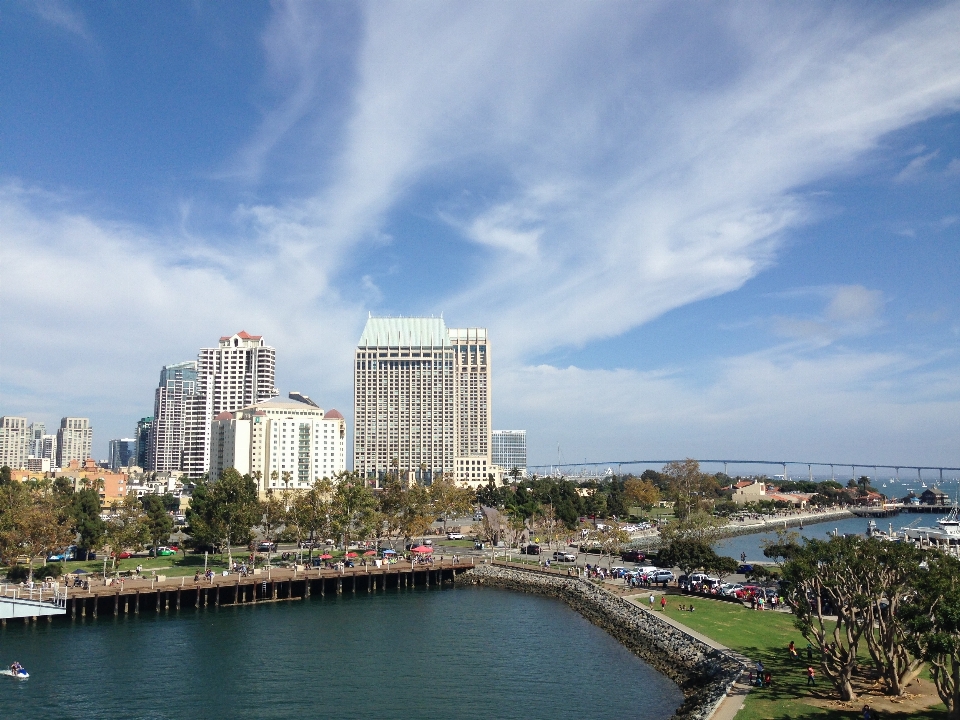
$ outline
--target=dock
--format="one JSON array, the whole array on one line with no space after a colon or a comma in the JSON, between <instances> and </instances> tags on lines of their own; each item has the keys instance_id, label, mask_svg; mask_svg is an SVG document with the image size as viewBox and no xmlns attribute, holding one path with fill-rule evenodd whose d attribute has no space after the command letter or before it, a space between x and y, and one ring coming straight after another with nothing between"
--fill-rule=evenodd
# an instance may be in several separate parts
<instances>
[{"instance_id":1,"label":"dock","mask_svg":"<svg viewBox=\"0 0 960 720\"><path fill-rule=\"evenodd\" d=\"M456 562L449 560L414 565L404 562L378 567L371 565L340 570L321 568L268 568L245 575L234 573L215 575L211 581L203 578L195 582L193 577L183 577L156 579L147 577L126 579L108 584L93 584L87 589L69 589L65 602L65 616L72 619L101 616L137 615L142 612L168 612L182 609L249 605L262 603L303 600L318 596L381 592L391 589L408 589L416 587L440 587L453 584L455 577L473 567L473 558L465 558Z\"/></svg>"}]
</instances>

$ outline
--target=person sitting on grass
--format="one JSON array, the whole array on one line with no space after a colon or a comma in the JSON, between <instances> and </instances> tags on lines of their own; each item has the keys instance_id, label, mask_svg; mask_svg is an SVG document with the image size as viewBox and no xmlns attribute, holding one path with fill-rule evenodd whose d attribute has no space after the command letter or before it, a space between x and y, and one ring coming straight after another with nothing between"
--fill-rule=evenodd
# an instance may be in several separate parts
<instances>
[{"instance_id":1,"label":"person sitting on grass","mask_svg":"<svg viewBox=\"0 0 960 720\"><path fill-rule=\"evenodd\" d=\"M770 687L772 680L771 673L768 669L763 676L763 687Z\"/></svg>"}]
</instances>

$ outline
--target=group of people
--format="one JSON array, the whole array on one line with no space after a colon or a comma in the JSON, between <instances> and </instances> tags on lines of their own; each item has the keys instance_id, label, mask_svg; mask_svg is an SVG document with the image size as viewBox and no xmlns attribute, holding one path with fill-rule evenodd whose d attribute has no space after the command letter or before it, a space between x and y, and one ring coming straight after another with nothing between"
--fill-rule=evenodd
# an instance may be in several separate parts
<instances>
[{"instance_id":1,"label":"group of people","mask_svg":"<svg viewBox=\"0 0 960 720\"><path fill-rule=\"evenodd\" d=\"M215 574L212 569L208 569L203 572L202 577L208 582L212 583ZM197 570L194 577L194 583L196 584L200 582L201 576L201 572Z\"/></svg>"},{"instance_id":2,"label":"group of people","mask_svg":"<svg viewBox=\"0 0 960 720\"><path fill-rule=\"evenodd\" d=\"M22 666L18 661L14 661L10 667L10 672L15 675L21 674L24 670Z\"/></svg>"}]
</instances>

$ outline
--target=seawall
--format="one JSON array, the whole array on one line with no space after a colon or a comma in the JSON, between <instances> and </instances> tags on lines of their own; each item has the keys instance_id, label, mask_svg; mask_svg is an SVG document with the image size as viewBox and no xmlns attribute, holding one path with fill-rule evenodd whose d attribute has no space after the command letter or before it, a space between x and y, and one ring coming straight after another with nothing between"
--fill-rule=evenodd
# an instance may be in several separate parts
<instances>
[{"instance_id":1,"label":"seawall","mask_svg":"<svg viewBox=\"0 0 960 720\"><path fill-rule=\"evenodd\" d=\"M588 620L608 632L638 657L675 682L684 694L685 700L673 715L674 720L708 720L744 669L743 661L731 653L714 649L655 616L583 579L482 564L456 577L455 583L472 584L540 594L562 600Z\"/></svg>"}]
</instances>

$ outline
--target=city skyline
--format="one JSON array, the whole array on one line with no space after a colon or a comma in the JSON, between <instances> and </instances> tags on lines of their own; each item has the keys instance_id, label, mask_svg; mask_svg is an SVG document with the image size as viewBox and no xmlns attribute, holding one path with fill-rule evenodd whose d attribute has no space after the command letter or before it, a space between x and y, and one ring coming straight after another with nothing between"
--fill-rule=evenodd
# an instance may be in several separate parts
<instances>
[{"instance_id":1,"label":"city skyline","mask_svg":"<svg viewBox=\"0 0 960 720\"><path fill-rule=\"evenodd\" d=\"M497 343L497 400L492 428L527 428L529 465L551 462L560 444L566 462L636 457L797 457L960 466L960 137L960 55L955 36L960 10L956 3L876 8L849 4L690 8L617 5L509 6L492 13L482 5L334 5L159 6L149 11L64 3L51 13L26 4L4 8L0 52L8 81L0 111L0 334L7 352L0 370L0 414L56 427L60 417L85 417L95 429L93 456L105 460L109 440L132 437L138 420L152 415L157 368L189 358L222 333L245 327L267 336L280 355L275 386L300 390L351 413L355 342L368 315L447 315L463 327L487 327Z\"/></svg>"}]
</instances>

